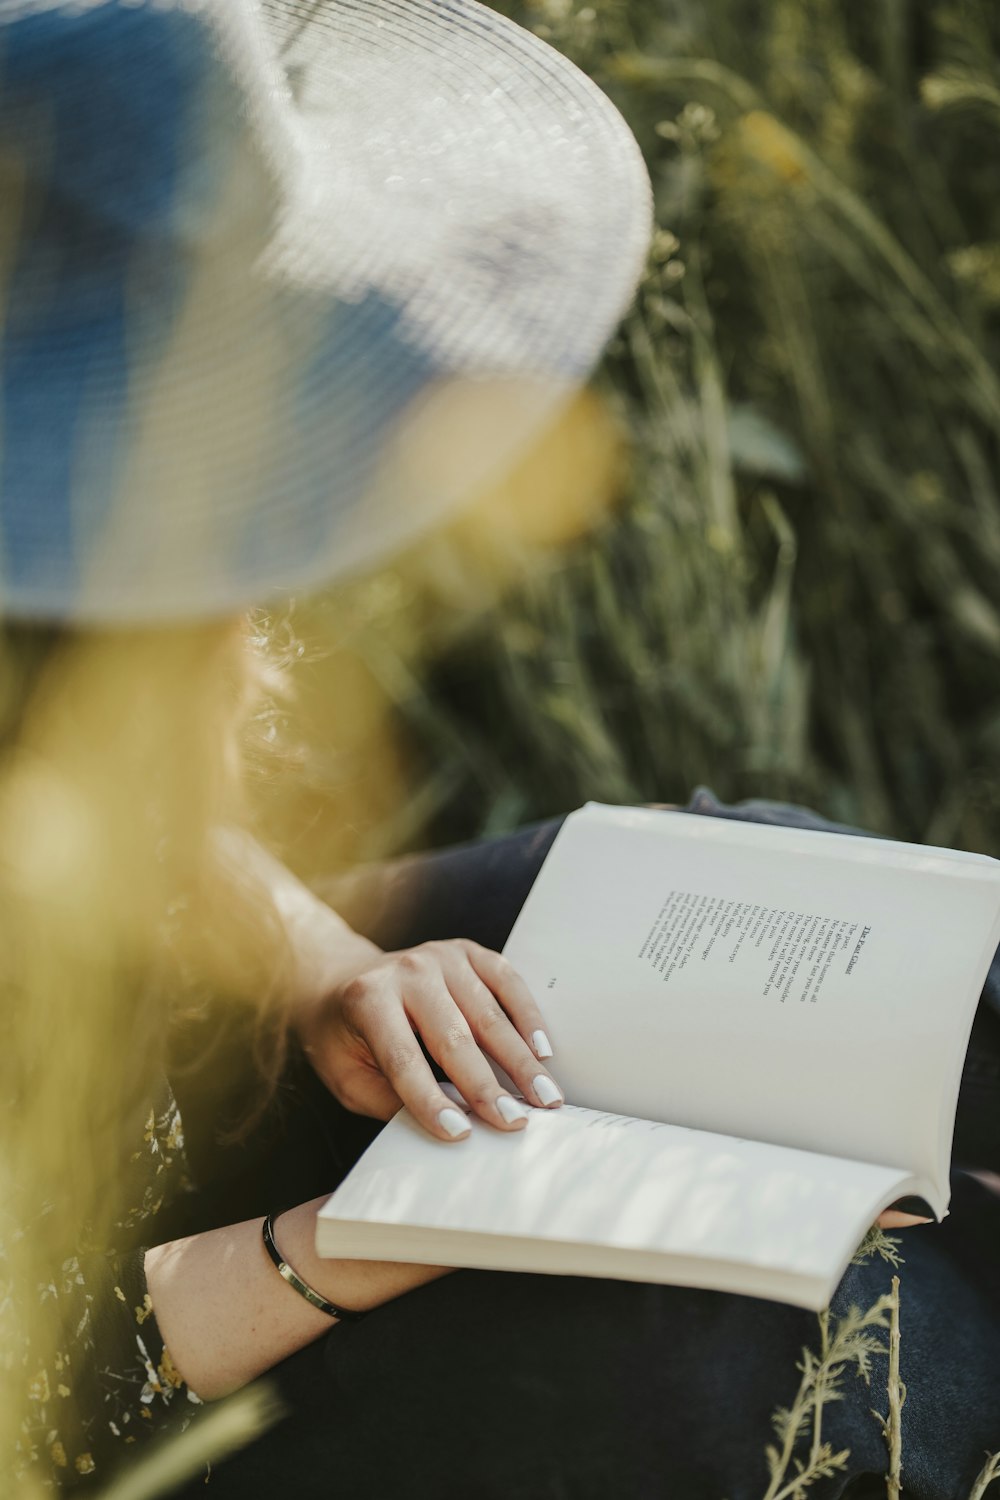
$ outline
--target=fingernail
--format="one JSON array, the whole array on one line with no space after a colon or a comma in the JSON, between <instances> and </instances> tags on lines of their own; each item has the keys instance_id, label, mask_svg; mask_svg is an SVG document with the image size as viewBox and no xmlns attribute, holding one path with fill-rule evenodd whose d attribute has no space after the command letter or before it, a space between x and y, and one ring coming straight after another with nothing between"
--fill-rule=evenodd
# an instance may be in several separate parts
<instances>
[{"instance_id":1,"label":"fingernail","mask_svg":"<svg viewBox=\"0 0 1000 1500\"><path fill-rule=\"evenodd\" d=\"M510 1124L528 1118L530 1111L528 1107L510 1096L502 1095L496 1099L496 1109L506 1123Z\"/></svg>"},{"instance_id":2,"label":"fingernail","mask_svg":"<svg viewBox=\"0 0 1000 1500\"><path fill-rule=\"evenodd\" d=\"M533 1032L531 1039L532 1046L539 1059L545 1059L553 1056L553 1050L546 1033L544 1030L539 1029Z\"/></svg>"},{"instance_id":3,"label":"fingernail","mask_svg":"<svg viewBox=\"0 0 1000 1500\"><path fill-rule=\"evenodd\" d=\"M533 1080L533 1088L537 1098L543 1106L547 1106L562 1102L563 1095L552 1079L546 1075L538 1075Z\"/></svg>"},{"instance_id":4,"label":"fingernail","mask_svg":"<svg viewBox=\"0 0 1000 1500\"><path fill-rule=\"evenodd\" d=\"M439 1113L438 1120L439 1124L450 1137L457 1138L470 1132L470 1127L467 1119L461 1112L453 1108L449 1107L444 1109Z\"/></svg>"}]
</instances>

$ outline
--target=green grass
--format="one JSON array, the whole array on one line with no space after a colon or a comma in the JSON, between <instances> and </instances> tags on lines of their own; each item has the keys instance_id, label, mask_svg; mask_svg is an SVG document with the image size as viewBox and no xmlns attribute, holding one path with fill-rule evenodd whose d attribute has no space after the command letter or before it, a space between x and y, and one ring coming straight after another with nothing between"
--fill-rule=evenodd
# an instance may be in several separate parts
<instances>
[{"instance_id":1,"label":"green grass","mask_svg":"<svg viewBox=\"0 0 1000 1500\"><path fill-rule=\"evenodd\" d=\"M806 800L831 815L901 837L1000 852L1000 382L1000 199L994 185L1000 134L1000 11L991 0L767 0L597 0L502 7L567 50L612 93L635 129L651 166L660 230L638 300L597 379L631 436L628 492L597 532L532 565L487 608L473 607L477 564L442 542L292 619L292 630L339 648L300 675L306 718L325 726L293 771L300 863L322 867L329 839L307 840L332 805L355 856L497 831L577 805L586 798L680 800L701 780L729 799L753 795ZM820 1352L803 1351L798 1390L760 1464L764 1499L799 1500L847 1461L822 1438L822 1414L842 1378L866 1377L882 1331L898 1351L899 1283L871 1309L820 1323ZM890 1360L885 1418L888 1478L871 1492L899 1495L901 1376ZM392 705L398 738L388 754L377 712L370 733L339 737L330 719L383 698ZM989 1455L969 1494L979 1500L1000 1480L1000 1455ZM439 601L460 605L449 625Z\"/></svg>"},{"instance_id":2,"label":"green grass","mask_svg":"<svg viewBox=\"0 0 1000 1500\"><path fill-rule=\"evenodd\" d=\"M594 6L539 0L509 10L573 55L612 93L634 128L650 164L661 231L636 307L610 350L597 382L631 432L632 466L625 499L593 535L568 545L450 633L432 628L430 649L412 649L427 620L405 573L393 569L352 593L350 641L393 702L403 737L404 797L354 803L355 852L366 853L492 831L576 805L585 798L679 800L700 780L728 799L756 795L805 800L834 816L907 838L1000 850L1000 382L996 370L1000 301L1000 200L994 186L1000 131L1000 12L991 1L715 0L601 0ZM358 774L343 757L318 777L325 790Z\"/></svg>"}]
</instances>

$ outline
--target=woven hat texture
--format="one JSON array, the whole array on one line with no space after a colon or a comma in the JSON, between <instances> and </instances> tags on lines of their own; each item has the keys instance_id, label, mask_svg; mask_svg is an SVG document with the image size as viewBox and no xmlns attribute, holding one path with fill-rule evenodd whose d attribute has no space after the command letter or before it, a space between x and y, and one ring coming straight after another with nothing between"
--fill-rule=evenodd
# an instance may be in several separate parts
<instances>
[{"instance_id":1,"label":"woven hat texture","mask_svg":"<svg viewBox=\"0 0 1000 1500\"><path fill-rule=\"evenodd\" d=\"M630 299L645 253L650 221L649 183L634 139L608 99L559 53L474 0L183 0L108 0L74 5L0 0L0 614L118 625L210 616L315 585L380 558L507 463L589 372Z\"/></svg>"}]
</instances>

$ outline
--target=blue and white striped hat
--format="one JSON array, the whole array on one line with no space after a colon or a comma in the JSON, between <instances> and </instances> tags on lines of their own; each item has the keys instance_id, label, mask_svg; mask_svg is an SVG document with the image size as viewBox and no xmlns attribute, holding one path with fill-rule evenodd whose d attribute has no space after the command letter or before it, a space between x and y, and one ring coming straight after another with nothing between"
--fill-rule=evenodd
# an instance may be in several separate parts
<instances>
[{"instance_id":1,"label":"blue and white striped hat","mask_svg":"<svg viewBox=\"0 0 1000 1500\"><path fill-rule=\"evenodd\" d=\"M558 52L472 0L0 0L0 615L94 624L150 623L219 614L326 581L381 556L507 462L589 371L630 298L644 258L650 219L648 180L632 135L605 96Z\"/></svg>"}]
</instances>

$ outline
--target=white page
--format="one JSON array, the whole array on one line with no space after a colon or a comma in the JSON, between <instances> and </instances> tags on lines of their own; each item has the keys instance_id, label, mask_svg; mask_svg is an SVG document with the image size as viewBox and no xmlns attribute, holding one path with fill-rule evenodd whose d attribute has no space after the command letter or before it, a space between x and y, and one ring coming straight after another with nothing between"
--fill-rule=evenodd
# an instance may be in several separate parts
<instances>
[{"instance_id":1,"label":"white page","mask_svg":"<svg viewBox=\"0 0 1000 1500\"><path fill-rule=\"evenodd\" d=\"M899 1167L927 1180L925 1195L940 1214L946 1209L948 1160L959 1079L976 1000L1000 935L1000 862L876 840L639 809L590 806L566 819L504 950L542 1005L555 1052L552 1067L570 1102Z\"/></svg>"},{"instance_id":2,"label":"white page","mask_svg":"<svg viewBox=\"0 0 1000 1500\"><path fill-rule=\"evenodd\" d=\"M327 1256L408 1259L430 1263L593 1274L726 1288L818 1307L825 1304L866 1227L906 1182L905 1173L566 1106L558 1111L534 1111L526 1130L503 1135L473 1118L471 1138L458 1146L435 1141L404 1110L393 1119L319 1214L317 1248Z\"/></svg>"}]
</instances>

